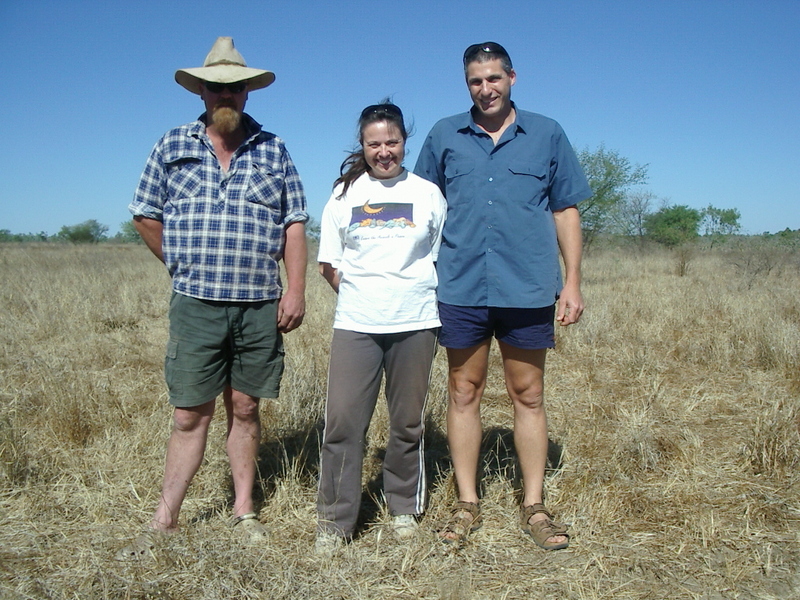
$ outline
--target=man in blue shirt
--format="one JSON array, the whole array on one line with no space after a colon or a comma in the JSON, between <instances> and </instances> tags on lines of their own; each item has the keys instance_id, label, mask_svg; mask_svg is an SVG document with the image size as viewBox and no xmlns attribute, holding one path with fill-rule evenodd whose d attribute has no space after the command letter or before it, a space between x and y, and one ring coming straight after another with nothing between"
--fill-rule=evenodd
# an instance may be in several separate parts
<instances>
[{"instance_id":1,"label":"man in blue shirt","mask_svg":"<svg viewBox=\"0 0 800 600\"><path fill-rule=\"evenodd\" d=\"M546 415L542 396L546 349L554 347L554 318L561 326L578 322L584 307L580 289L582 238L577 203L591 196L591 191L572 147L558 123L540 115L519 110L509 97L516 78L508 52L499 44L488 42L471 46L464 53L465 78L473 103L472 111L441 120L432 129L421 150L414 172L438 185L447 199L448 210L438 262L440 314L442 322L441 344L447 348L449 367L448 437L459 495L450 521L441 534L445 541L459 543L482 524L477 489L477 469L482 433L479 405L486 382L491 336L498 338L508 391L514 407L514 438L523 477L524 494L519 526L546 550L566 548L569 536L564 525L555 522L543 503L543 483L548 443ZM558 257L560 251L566 268L563 283Z\"/></svg>"},{"instance_id":2,"label":"man in blue shirt","mask_svg":"<svg viewBox=\"0 0 800 600\"><path fill-rule=\"evenodd\" d=\"M254 511L252 495L260 437L259 398L277 398L283 367L282 335L301 325L305 309L306 248L304 223L308 218L303 188L293 163L280 138L263 130L244 110L249 92L269 86L276 78L272 72L249 68L229 37L219 37L201 67L176 71L176 82L202 98L206 111L196 121L169 131L153 148L130 206L135 225L147 246L169 268L173 291L169 309L170 333L164 369L175 421L168 444L162 492L147 532L117 554L120 559L147 556L153 548L154 532L169 533L178 530L178 515L189 485L201 463L217 396L222 394L227 416L227 448L234 486L233 529L244 540L264 540L265 530ZM284 260L288 284L281 285L278 262Z\"/></svg>"}]
</instances>

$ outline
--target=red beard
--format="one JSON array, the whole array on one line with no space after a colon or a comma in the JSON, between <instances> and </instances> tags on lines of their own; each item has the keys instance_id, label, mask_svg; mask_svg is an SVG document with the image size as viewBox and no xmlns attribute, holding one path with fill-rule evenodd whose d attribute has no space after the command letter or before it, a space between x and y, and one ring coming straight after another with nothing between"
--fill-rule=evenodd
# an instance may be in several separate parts
<instances>
[{"instance_id":1,"label":"red beard","mask_svg":"<svg viewBox=\"0 0 800 600\"><path fill-rule=\"evenodd\" d=\"M229 105L217 105L214 109L211 116L211 122L219 133L224 135L232 133L239 128L241 121L241 114L236 109Z\"/></svg>"}]
</instances>

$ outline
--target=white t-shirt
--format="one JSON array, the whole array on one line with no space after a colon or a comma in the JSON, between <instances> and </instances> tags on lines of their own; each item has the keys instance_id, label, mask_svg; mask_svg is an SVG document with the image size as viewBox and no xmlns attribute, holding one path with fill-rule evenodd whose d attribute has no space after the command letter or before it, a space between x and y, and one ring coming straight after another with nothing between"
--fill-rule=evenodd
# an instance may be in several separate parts
<instances>
[{"instance_id":1,"label":"white t-shirt","mask_svg":"<svg viewBox=\"0 0 800 600\"><path fill-rule=\"evenodd\" d=\"M437 278L434 263L437 259L446 212L446 201L436 185L405 170L393 179L376 179L365 173L352 183L346 195L337 200L343 186L337 186L325 207L322 218L318 262L331 264L340 274L339 294L334 323L335 328L365 333L391 333L440 327L436 296Z\"/></svg>"}]
</instances>

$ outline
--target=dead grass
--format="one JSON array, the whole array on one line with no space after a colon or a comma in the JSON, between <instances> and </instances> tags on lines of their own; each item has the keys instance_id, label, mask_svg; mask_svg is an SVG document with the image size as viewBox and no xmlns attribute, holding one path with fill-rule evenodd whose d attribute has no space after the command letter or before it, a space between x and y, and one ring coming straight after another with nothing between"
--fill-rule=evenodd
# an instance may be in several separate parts
<instances>
[{"instance_id":1,"label":"dead grass","mask_svg":"<svg viewBox=\"0 0 800 600\"><path fill-rule=\"evenodd\" d=\"M215 419L205 460L184 504L182 532L166 541L154 560L131 564L114 561L113 553L145 524L156 502L170 420L162 376L169 280L162 268L142 247L0 246L0 598L172 599L197 598L466 599L800 598L800 407L800 274L795 267L755 274L738 268L721 254L699 253L680 277L671 254L596 253L586 258L584 291L589 307L581 325L559 332L558 350L549 355L547 385L551 438L547 501L572 526L573 544L567 551L543 554L516 528L517 479L507 398L496 353L483 411L486 432L482 459L485 525L463 550L453 551L437 540L433 531L454 498L443 428L446 392L444 354L437 356L426 436L432 500L421 530L410 543L397 543L384 528L388 518L380 499L379 465L386 437L386 413L380 406L370 432L361 535L339 556L322 561L313 554L317 458L334 298L319 277L310 271L307 323L286 338L288 363L281 399L262 403L265 429L259 460L259 513L272 532L269 545L253 550L233 546L226 526L232 497L223 442L224 419Z\"/></svg>"}]
</instances>

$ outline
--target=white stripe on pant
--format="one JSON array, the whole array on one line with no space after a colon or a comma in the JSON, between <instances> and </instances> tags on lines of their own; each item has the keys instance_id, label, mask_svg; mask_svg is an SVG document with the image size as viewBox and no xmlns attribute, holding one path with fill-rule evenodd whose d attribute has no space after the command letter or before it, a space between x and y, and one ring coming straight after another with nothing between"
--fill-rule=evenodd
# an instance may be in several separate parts
<instances>
[{"instance_id":1,"label":"white stripe on pant","mask_svg":"<svg viewBox=\"0 0 800 600\"><path fill-rule=\"evenodd\" d=\"M421 514L425 508L426 496L424 449L424 413L433 359L436 351L438 329L386 334L368 334L335 329L331 346L325 426L320 459L320 478L317 504L320 529L346 537L352 535L357 521L361 500L362 467L366 435L380 389L382 373L386 372L386 394L390 424L390 433L383 465L384 492L391 514Z\"/></svg>"}]
</instances>

